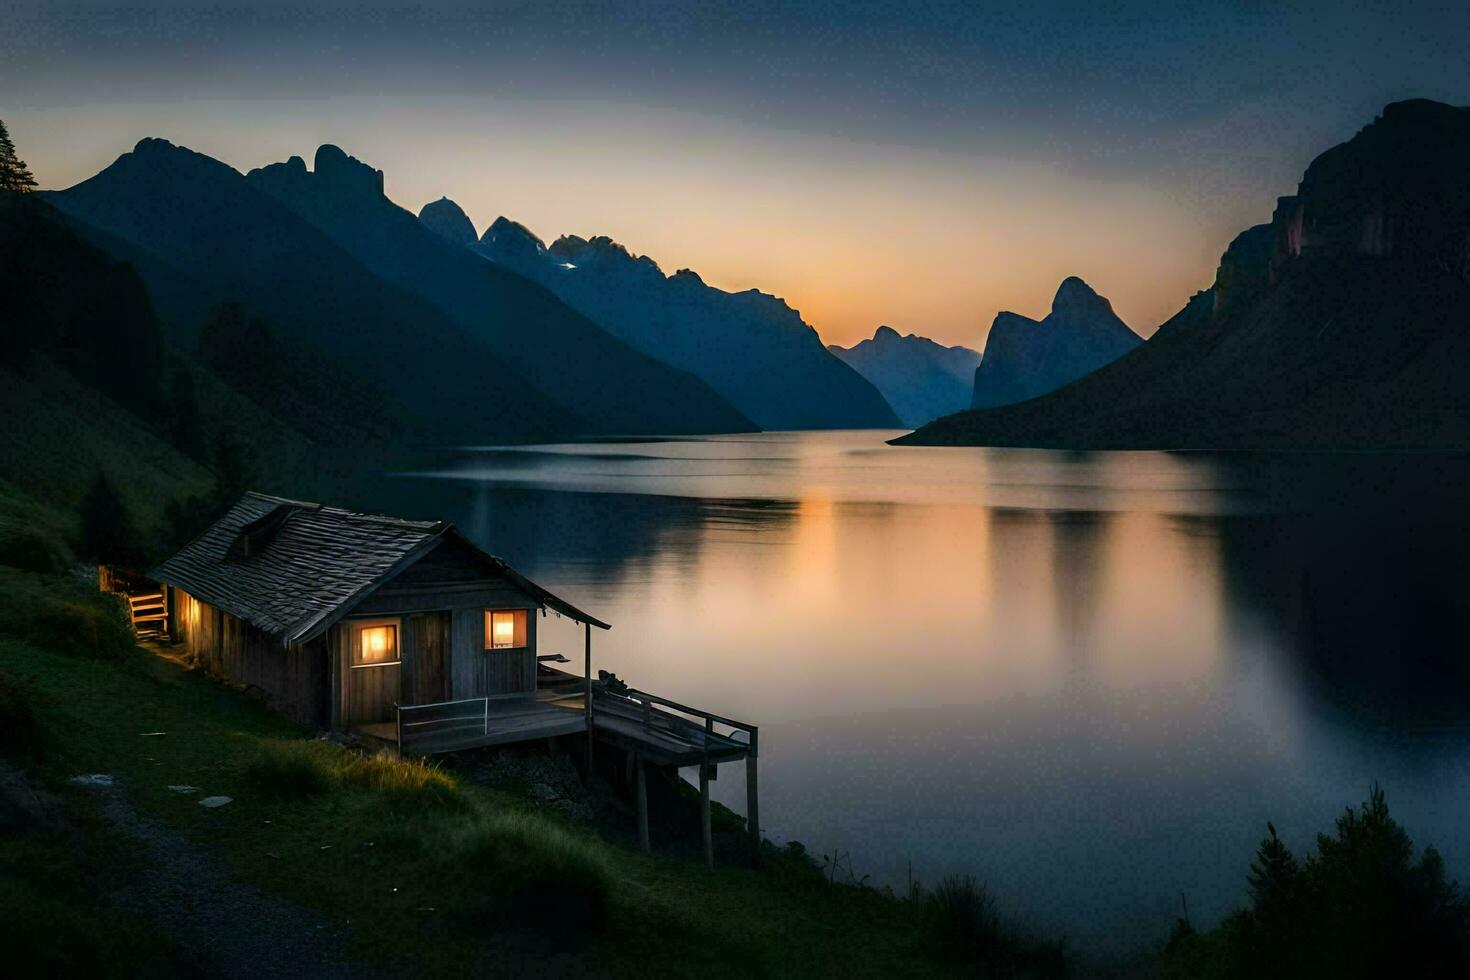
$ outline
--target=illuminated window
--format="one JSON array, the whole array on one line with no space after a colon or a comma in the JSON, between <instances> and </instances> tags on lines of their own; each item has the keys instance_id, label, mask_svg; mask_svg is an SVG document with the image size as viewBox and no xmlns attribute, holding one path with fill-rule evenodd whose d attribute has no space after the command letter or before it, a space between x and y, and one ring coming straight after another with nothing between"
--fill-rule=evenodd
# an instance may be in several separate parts
<instances>
[{"instance_id":1,"label":"illuminated window","mask_svg":"<svg viewBox=\"0 0 1470 980\"><path fill-rule=\"evenodd\" d=\"M486 640L485 645L487 649L503 649L525 647L527 643L527 610L523 609L495 610L486 612Z\"/></svg>"},{"instance_id":2,"label":"illuminated window","mask_svg":"<svg viewBox=\"0 0 1470 980\"><path fill-rule=\"evenodd\" d=\"M354 666L371 666L399 663L398 628L397 622L369 622L353 625L352 662Z\"/></svg>"}]
</instances>

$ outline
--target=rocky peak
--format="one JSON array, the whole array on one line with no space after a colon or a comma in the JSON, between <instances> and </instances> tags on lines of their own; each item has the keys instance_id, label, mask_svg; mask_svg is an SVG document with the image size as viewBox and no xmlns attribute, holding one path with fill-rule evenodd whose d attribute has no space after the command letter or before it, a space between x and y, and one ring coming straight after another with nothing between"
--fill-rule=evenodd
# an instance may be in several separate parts
<instances>
[{"instance_id":1,"label":"rocky peak","mask_svg":"<svg viewBox=\"0 0 1470 980\"><path fill-rule=\"evenodd\" d=\"M485 242L503 245L518 242L528 245L537 252L547 250L544 242L524 225L500 215L490 226L481 240Z\"/></svg>"},{"instance_id":2,"label":"rocky peak","mask_svg":"<svg viewBox=\"0 0 1470 980\"><path fill-rule=\"evenodd\" d=\"M567 234L559 237L547 248L548 252L559 260L568 261L577 256L588 247L588 241L580 236Z\"/></svg>"},{"instance_id":3,"label":"rocky peak","mask_svg":"<svg viewBox=\"0 0 1470 980\"><path fill-rule=\"evenodd\" d=\"M892 327L885 325L880 325L875 331L873 337L873 341L882 343L891 342L895 342L901 339L901 335Z\"/></svg>"},{"instance_id":4,"label":"rocky peak","mask_svg":"<svg viewBox=\"0 0 1470 980\"><path fill-rule=\"evenodd\" d=\"M132 152L121 155L110 170L116 167L115 174L148 175L168 174L174 179L186 177L192 179L238 179L238 172L228 165L190 149L160 138L143 138L136 143Z\"/></svg>"},{"instance_id":5,"label":"rocky peak","mask_svg":"<svg viewBox=\"0 0 1470 980\"><path fill-rule=\"evenodd\" d=\"M1109 314L1113 311L1108 300L1097 293L1080 277L1070 276L1062 281L1054 297L1051 309L1053 314L1062 315L1105 311Z\"/></svg>"},{"instance_id":6,"label":"rocky peak","mask_svg":"<svg viewBox=\"0 0 1470 980\"><path fill-rule=\"evenodd\" d=\"M340 193L353 196L384 196L384 176L382 172L350 156L335 145L325 144L317 149L313 168L318 182L327 184Z\"/></svg>"},{"instance_id":7,"label":"rocky peak","mask_svg":"<svg viewBox=\"0 0 1470 980\"><path fill-rule=\"evenodd\" d=\"M1235 237L1221 257L1214 286L1214 316L1221 316L1242 308L1262 293L1269 286L1273 252L1275 247L1277 234L1272 223L1253 226Z\"/></svg>"},{"instance_id":8,"label":"rocky peak","mask_svg":"<svg viewBox=\"0 0 1470 980\"><path fill-rule=\"evenodd\" d=\"M1351 139L1322 153L1309 165L1297 190L1297 212L1293 216L1296 237L1294 254L1327 258L1351 255L1384 256L1470 278L1470 186L1463 177L1470 162L1470 108L1419 99L1389 104L1381 115Z\"/></svg>"},{"instance_id":9,"label":"rocky peak","mask_svg":"<svg viewBox=\"0 0 1470 980\"><path fill-rule=\"evenodd\" d=\"M479 241L477 249L481 254L500 264L528 275L533 275L544 261L547 250L542 240L523 225L500 215L488 228Z\"/></svg>"},{"instance_id":10,"label":"rocky peak","mask_svg":"<svg viewBox=\"0 0 1470 980\"><path fill-rule=\"evenodd\" d=\"M150 137L141 138L135 145L133 152L141 156L166 153L177 149L173 143L166 139Z\"/></svg>"},{"instance_id":11,"label":"rocky peak","mask_svg":"<svg viewBox=\"0 0 1470 980\"><path fill-rule=\"evenodd\" d=\"M479 238L471 221L461 208L453 201L444 196L436 201L426 204L419 213L419 219L427 228L442 238L456 244L468 247L473 247Z\"/></svg>"}]
</instances>

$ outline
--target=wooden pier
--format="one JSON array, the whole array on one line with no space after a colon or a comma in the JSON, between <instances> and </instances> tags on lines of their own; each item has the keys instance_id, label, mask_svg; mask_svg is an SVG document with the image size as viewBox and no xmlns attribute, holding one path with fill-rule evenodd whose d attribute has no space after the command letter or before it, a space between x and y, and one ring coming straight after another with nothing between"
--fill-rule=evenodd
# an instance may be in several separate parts
<instances>
[{"instance_id":1,"label":"wooden pier","mask_svg":"<svg viewBox=\"0 0 1470 980\"><path fill-rule=\"evenodd\" d=\"M538 670L539 685L534 700L521 695L491 696L425 705L399 705L396 725L379 725L359 731L391 742L404 754L425 755L590 733L588 748L595 741L624 750L636 769L639 842L644 851L650 849L647 802L647 765L671 770L698 766L703 847L706 863L713 864L709 784L719 764L745 761L748 829L753 854L759 854L758 777L758 727L629 687L605 671L593 682L542 664Z\"/></svg>"}]
</instances>

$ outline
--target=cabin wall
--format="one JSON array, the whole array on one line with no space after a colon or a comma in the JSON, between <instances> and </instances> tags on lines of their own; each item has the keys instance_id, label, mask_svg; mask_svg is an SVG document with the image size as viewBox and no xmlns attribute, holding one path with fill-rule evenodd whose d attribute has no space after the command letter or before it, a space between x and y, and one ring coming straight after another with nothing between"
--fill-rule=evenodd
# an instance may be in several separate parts
<instances>
[{"instance_id":1,"label":"cabin wall","mask_svg":"<svg viewBox=\"0 0 1470 980\"><path fill-rule=\"evenodd\" d=\"M175 628L178 638L192 657L212 675L243 687L285 716L307 725L327 725L329 688L327 640L323 637L295 647L283 647L278 640L255 627L180 590L174 589Z\"/></svg>"},{"instance_id":2,"label":"cabin wall","mask_svg":"<svg viewBox=\"0 0 1470 980\"><path fill-rule=\"evenodd\" d=\"M537 606L525 595L504 589L455 592L407 594L385 590L373 595L353 612L365 615L402 617L404 697L406 703L432 703L418 696L421 670L417 661L425 645L419 635L423 621L415 614L433 612L447 613L449 633L444 665L448 688L447 699L454 700L517 693L534 694L536 686ZM485 612L489 610L525 609L527 613L526 646L512 649L486 649Z\"/></svg>"},{"instance_id":3,"label":"cabin wall","mask_svg":"<svg viewBox=\"0 0 1470 980\"><path fill-rule=\"evenodd\" d=\"M434 612L447 613L449 633L445 657L447 699L454 700L520 693L533 697L536 686L537 619L538 601L501 576L488 574L483 558L469 553L453 542L446 542L361 602L353 611L353 616L402 616L406 643L403 668L405 704L412 695L417 703L428 703L418 696L418 664L408 662L416 655L419 642L414 627L422 624L413 614ZM485 649L485 611L523 609L527 611L526 646L512 649Z\"/></svg>"}]
</instances>

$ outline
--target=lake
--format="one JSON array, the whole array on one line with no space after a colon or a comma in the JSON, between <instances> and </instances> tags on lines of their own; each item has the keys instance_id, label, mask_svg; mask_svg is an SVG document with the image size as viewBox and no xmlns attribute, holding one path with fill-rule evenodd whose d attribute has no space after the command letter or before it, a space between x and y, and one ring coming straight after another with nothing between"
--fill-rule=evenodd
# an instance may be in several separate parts
<instances>
[{"instance_id":1,"label":"lake","mask_svg":"<svg viewBox=\"0 0 1470 980\"><path fill-rule=\"evenodd\" d=\"M445 518L543 584L615 626L594 638L594 663L647 690L761 725L762 823L776 841L796 839L881 884L972 872L1012 915L1081 949L1117 953L1165 937L1185 898L1196 926L1208 926L1244 899L1247 867L1270 819L1299 856L1346 805L1362 801L1376 780L1416 843L1434 843L1460 878L1470 874L1470 679L1463 621L1470 581L1470 461L1443 457L1101 453L886 447L891 432L827 432L461 450L418 473L385 476L370 494L390 512ZM564 651L580 663L580 632L554 616L543 624L542 652ZM714 784L716 798L742 812L744 782L738 764Z\"/></svg>"}]
</instances>

